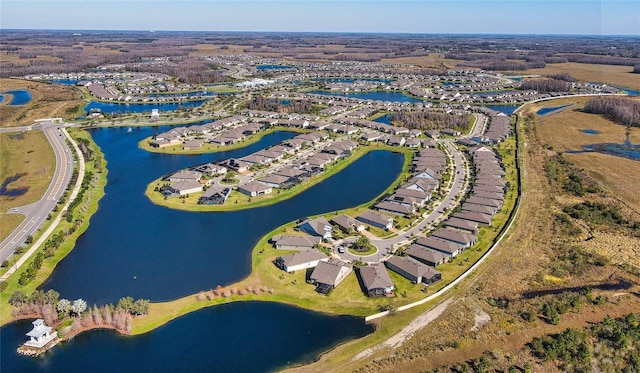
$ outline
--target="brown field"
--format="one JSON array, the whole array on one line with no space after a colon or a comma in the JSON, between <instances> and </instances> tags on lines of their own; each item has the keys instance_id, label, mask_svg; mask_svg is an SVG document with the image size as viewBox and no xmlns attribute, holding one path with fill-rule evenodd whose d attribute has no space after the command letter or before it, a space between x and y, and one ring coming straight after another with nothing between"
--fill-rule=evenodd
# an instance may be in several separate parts
<instances>
[{"instance_id":1,"label":"brown field","mask_svg":"<svg viewBox=\"0 0 640 373\"><path fill-rule=\"evenodd\" d=\"M560 152L581 150L583 145L598 143L623 143L626 137L627 128L617 124L599 115L578 112L589 98L580 97L540 102L529 106L525 113L531 112L535 113L541 107L552 107L575 104L558 112L548 114L544 116L537 116L538 132L541 142L552 146L554 151ZM635 144L640 143L640 128L629 128L630 142ZM581 131L586 129L597 130L600 134L588 134Z\"/></svg>"},{"instance_id":2,"label":"brown field","mask_svg":"<svg viewBox=\"0 0 640 373\"><path fill-rule=\"evenodd\" d=\"M560 64L547 64L545 68L541 69L536 69L514 72L516 74L542 74L544 75L562 73L568 73L579 80L605 83L611 85L619 86L636 90L640 90L640 74L634 74L632 66L601 65L597 64L586 64L569 62Z\"/></svg>"},{"instance_id":3,"label":"brown field","mask_svg":"<svg viewBox=\"0 0 640 373\"><path fill-rule=\"evenodd\" d=\"M35 119L58 117L69 119L75 118L78 110L71 110L79 105L83 105L82 94L77 88L58 84L52 84L16 79L0 79L0 91L5 91L17 89L23 89L27 90L31 93L32 98L26 105L20 106L11 106L7 104L11 101L11 97L6 97L0 105L0 126L7 127L32 124Z\"/></svg>"},{"instance_id":4,"label":"brown field","mask_svg":"<svg viewBox=\"0 0 640 373\"><path fill-rule=\"evenodd\" d=\"M576 98L547 101L531 105L530 112L536 112L540 107L549 106L559 106L573 103L577 105L564 109L560 112L537 118L538 127L538 134L542 143L550 145L554 151L561 152L582 150L582 145L598 143L623 143L628 130L630 142L636 144L640 143L640 128L629 128L616 124L600 115L588 114L577 111L588 98ZM566 158L579 168L583 169L615 196L623 201L636 212L640 212L640 183L639 162L635 160L595 152L591 153L565 154ZM601 133L593 135L582 133L582 129L594 129Z\"/></svg>"},{"instance_id":5,"label":"brown field","mask_svg":"<svg viewBox=\"0 0 640 373\"><path fill-rule=\"evenodd\" d=\"M27 188L25 193L16 197L0 196L0 240L5 238L23 219L23 215L6 213L10 208L25 205L36 201L41 198L48 186L55 167L55 160L52 149L43 133L39 131L25 132L22 139L12 138L10 134L0 134L0 182L4 182L9 177L19 174L27 173L16 181L6 185L9 190Z\"/></svg>"},{"instance_id":6,"label":"brown field","mask_svg":"<svg viewBox=\"0 0 640 373\"><path fill-rule=\"evenodd\" d=\"M640 213L640 171L640 162L635 160L597 153L585 153L581 154L573 154L565 155L567 159L578 167L585 170L589 175L602 184L610 192L615 196L624 201L630 207L638 213Z\"/></svg>"}]
</instances>

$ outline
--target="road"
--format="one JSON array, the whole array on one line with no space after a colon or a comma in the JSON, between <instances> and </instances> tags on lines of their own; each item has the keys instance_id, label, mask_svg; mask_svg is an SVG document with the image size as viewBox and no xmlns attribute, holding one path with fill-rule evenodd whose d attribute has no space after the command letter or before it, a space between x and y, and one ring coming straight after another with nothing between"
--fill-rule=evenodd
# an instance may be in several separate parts
<instances>
[{"instance_id":1,"label":"road","mask_svg":"<svg viewBox=\"0 0 640 373\"><path fill-rule=\"evenodd\" d=\"M19 132L29 130L42 130L53 149L56 161L54 174L48 188L40 200L29 205L12 207L7 213L17 213L26 216L23 221L0 245L0 262L10 257L18 247L24 243L28 236L33 236L37 230L41 227L61 197L70 181L74 166L70 150L65 142L64 123L42 122L40 124L24 127L2 128L0 132Z\"/></svg>"},{"instance_id":2,"label":"road","mask_svg":"<svg viewBox=\"0 0 640 373\"><path fill-rule=\"evenodd\" d=\"M384 260L400 245L408 244L410 239L417 235L423 230L428 227L436 224L446 218L448 214L443 212L446 207L450 212L457 203L456 197L464 193L467 185L465 175L468 175L469 170L465 163L465 159L460 152L455 146L452 139L449 139L440 141L447 149L454 162L453 181L449 183L448 193L439 203L430 214L425 214L419 223L399 232L397 236L387 239L370 239L370 242L378 249L378 253L368 256L356 256L347 252L335 254L341 258L348 261L359 260L369 263L375 263Z\"/></svg>"}]
</instances>

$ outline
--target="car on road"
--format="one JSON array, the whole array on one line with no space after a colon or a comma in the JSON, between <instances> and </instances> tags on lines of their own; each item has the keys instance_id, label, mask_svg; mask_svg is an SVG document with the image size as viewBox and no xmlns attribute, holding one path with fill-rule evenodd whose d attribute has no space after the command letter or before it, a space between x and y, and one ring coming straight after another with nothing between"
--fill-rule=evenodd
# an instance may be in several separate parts
<instances>
[{"instance_id":1,"label":"car on road","mask_svg":"<svg viewBox=\"0 0 640 373\"><path fill-rule=\"evenodd\" d=\"M13 208L13 212L18 212L18 208Z\"/></svg>"},{"instance_id":2,"label":"car on road","mask_svg":"<svg viewBox=\"0 0 640 373\"><path fill-rule=\"evenodd\" d=\"M345 253L345 249L344 246L339 246L338 249L338 253L342 253L341 254Z\"/></svg>"}]
</instances>

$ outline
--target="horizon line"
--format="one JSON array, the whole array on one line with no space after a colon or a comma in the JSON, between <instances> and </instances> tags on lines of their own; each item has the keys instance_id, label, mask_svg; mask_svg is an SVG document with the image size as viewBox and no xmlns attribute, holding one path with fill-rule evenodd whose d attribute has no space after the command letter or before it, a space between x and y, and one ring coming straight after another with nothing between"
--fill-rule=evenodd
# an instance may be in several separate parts
<instances>
[{"instance_id":1,"label":"horizon line","mask_svg":"<svg viewBox=\"0 0 640 373\"><path fill-rule=\"evenodd\" d=\"M0 31L4 31L8 32L15 31L47 31L70 32L128 32L151 33L170 33L174 32L187 33L246 33L275 34L347 34L370 35L433 35L456 36L549 36L554 37L571 36L594 37L623 37L640 38L639 34L592 34L570 33L495 33L488 32L468 33L444 32L415 32L399 31L387 32L365 31L293 31L273 30L269 31L261 30L189 30L147 29L87 29L39 28L2 28L0 25Z\"/></svg>"}]
</instances>

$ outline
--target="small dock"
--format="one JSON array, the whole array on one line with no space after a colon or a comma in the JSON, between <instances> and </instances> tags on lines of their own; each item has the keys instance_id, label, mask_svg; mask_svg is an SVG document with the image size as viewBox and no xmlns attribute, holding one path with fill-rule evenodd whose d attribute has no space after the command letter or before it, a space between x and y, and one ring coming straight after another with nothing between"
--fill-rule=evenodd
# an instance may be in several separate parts
<instances>
[{"instance_id":1,"label":"small dock","mask_svg":"<svg viewBox=\"0 0 640 373\"><path fill-rule=\"evenodd\" d=\"M17 348L17 353L25 356L36 357L40 355L48 350L52 348L63 340L57 336L57 332L55 337L43 346L41 347L30 346L25 343Z\"/></svg>"}]
</instances>

